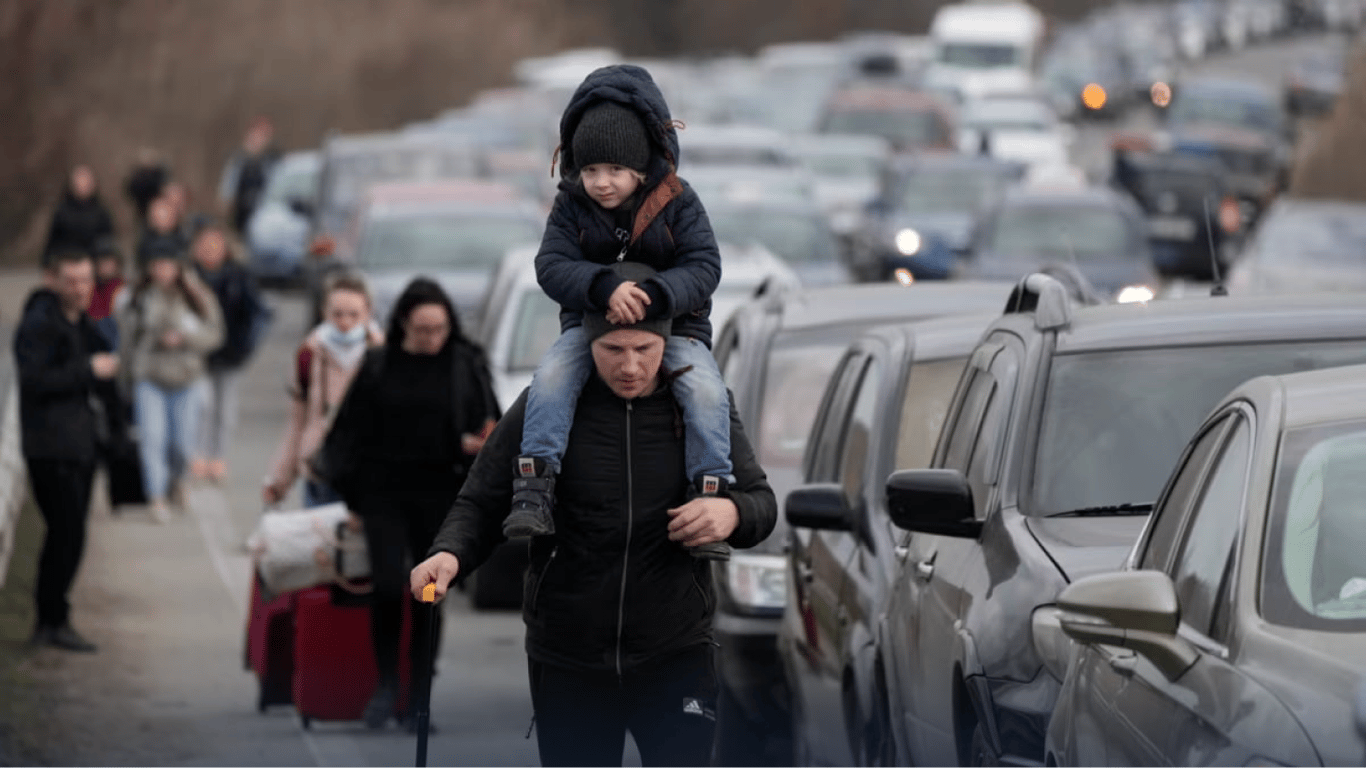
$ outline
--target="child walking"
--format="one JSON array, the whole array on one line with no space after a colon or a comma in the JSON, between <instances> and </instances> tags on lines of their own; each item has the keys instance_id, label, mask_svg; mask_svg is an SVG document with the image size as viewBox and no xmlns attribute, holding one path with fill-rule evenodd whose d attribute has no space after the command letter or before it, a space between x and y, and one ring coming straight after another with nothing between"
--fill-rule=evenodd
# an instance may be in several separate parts
<instances>
[{"instance_id":1,"label":"child walking","mask_svg":"<svg viewBox=\"0 0 1366 768\"><path fill-rule=\"evenodd\" d=\"M682 411L686 471L694 496L725 495L731 481L729 396L711 352L710 300L721 275L720 255L707 215L696 193L676 175L679 155L677 132L662 94L645 68L615 64L590 73L574 94L560 121L560 185L535 262L539 284L561 307L562 334L543 357L527 394L526 415L511 512L503 527L506 536L553 535L554 488L578 397L594 366L582 322L584 312L606 312L610 322L622 324L665 318L674 320L662 366L677 376L671 383ZM607 266L620 261L646 263L659 274L641 282L625 280ZM694 556L717 560L729 559L731 546L721 542L692 548Z\"/></svg>"}]
</instances>

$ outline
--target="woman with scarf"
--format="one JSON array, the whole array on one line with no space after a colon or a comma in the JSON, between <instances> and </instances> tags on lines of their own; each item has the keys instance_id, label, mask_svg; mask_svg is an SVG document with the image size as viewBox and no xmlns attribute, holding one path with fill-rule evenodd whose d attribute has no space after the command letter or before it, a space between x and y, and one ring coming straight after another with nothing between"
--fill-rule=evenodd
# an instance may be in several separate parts
<instances>
[{"instance_id":1,"label":"woman with scarf","mask_svg":"<svg viewBox=\"0 0 1366 768\"><path fill-rule=\"evenodd\" d=\"M340 496L308 471L307 462L317 450L360 364L366 350L383 344L383 333L371 317L371 297L363 277L342 272L329 282L325 294L324 321L311 332L299 348L295 362L290 393L293 403L291 418L282 437L271 471L264 480L263 499L267 505L277 504L286 496L297 478L304 477L304 505L310 507L340 501Z\"/></svg>"}]
</instances>

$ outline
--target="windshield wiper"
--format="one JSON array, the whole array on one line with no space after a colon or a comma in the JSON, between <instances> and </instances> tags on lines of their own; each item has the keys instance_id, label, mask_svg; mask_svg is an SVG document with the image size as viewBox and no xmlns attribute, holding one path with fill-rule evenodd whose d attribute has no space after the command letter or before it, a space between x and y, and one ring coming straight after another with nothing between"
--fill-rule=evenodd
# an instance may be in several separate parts
<instances>
[{"instance_id":1,"label":"windshield wiper","mask_svg":"<svg viewBox=\"0 0 1366 768\"><path fill-rule=\"evenodd\" d=\"M1064 517L1107 516L1117 516L1146 514L1152 511L1155 503L1124 503L1122 504L1088 507L1045 515L1049 518Z\"/></svg>"}]
</instances>

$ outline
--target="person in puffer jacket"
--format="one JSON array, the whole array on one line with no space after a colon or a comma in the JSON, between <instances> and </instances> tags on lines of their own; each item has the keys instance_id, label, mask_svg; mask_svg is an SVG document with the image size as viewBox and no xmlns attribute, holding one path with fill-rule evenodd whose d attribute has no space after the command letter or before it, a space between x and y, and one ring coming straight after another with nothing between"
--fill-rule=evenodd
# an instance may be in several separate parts
<instances>
[{"instance_id":1,"label":"person in puffer jacket","mask_svg":"<svg viewBox=\"0 0 1366 768\"><path fill-rule=\"evenodd\" d=\"M685 477L697 495L718 495L732 479L726 388L711 352L710 300L721 276L721 259L714 234L699 197L676 173L679 156L677 132L662 94L646 69L632 65L612 65L591 72L574 93L561 119L559 152L561 182L535 262L539 284L561 307L562 335L547 352L534 375L527 405L526 427L517 461L518 481L504 532L508 537L552 535L554 487L568 438L574 403L591 373L592 362L581 319L585 312L602 312L616 325L656 319L671 320L664 365L680 374L673 385L682 409L686 438ZM647 266L658 272L646 280L617 273L607 267L618 262ZM729 549L723 541L691 549L693 556L716 560L729 559Z\"/></svg>"},{"instance_id":2,"label":"person in puffer jacket","mask_svg":"<svg viewBox=\"0 0 1366 768\"><path fill-rule=\"evenodd\" d=\"M709 765L714 735L717 682L713 659L714 596L711 563L691 556L683 547L726 541L736 547L753 547L772 533L778 504L732 404L728 416L736 481L719 496L694 496L683 474L685 446L674 372L661 365L670 331L667 318L618 327L597 313L584 316L583 327L597 369L576 400L561 480L555 488L555 534L531 539L523 606L535 728L542 765L620 765L625 732L631 732L644 765ZM522 393L493 431L476 460L426 559L412 571L409 584L416 598L431 584L439 600L457 575L474 571L504 538L501 533L516 475L513 464L527 415L527 392Z\"/></svg>"}]
</instances>

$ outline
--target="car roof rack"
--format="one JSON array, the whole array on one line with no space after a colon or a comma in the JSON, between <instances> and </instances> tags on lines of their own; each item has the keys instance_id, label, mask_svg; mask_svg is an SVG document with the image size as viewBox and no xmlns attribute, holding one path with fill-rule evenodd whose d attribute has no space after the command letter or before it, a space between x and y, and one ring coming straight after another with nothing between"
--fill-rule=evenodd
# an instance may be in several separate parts
<instances>
[{"instance_id":1,"label":"car roof rack","mask_svg":"<svg viewBox=\"0 0 1366 768\"><path fill-rule=\"evenodd\" d=\"M1066 287L1059 280L1044 273L1032 273L1021 279L1011 291L1005 310L1005 314L1033 313L1035 328L1039 330L1051 330L1069 327L1072 317L1072 303Z\"/></svg>"}]
</instances>

